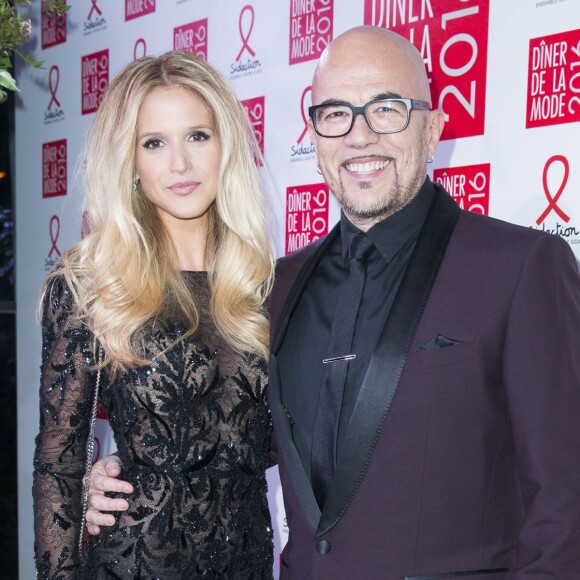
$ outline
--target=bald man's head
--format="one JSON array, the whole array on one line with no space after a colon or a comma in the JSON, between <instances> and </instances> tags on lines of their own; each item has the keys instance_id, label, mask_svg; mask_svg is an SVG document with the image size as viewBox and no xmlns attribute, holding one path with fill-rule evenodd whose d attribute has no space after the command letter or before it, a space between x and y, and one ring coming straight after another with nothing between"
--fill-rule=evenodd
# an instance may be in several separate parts
<instances>
[{"instance_id":1,"label":"bald man's head","mask_svg":"<svg viewBox=\"0 0 580 580\"><path fill-rule=\"evenodd\" d=\"M384 28L372 26L360 26L348 30L337 37L329 44L323 52L316 66L313 81L313 91L319 79L324 73L325 69L338 67L343 70L346 78L350 70L375 63L386 64L391 75L399 75L404 78L415 98L430 101L430 95L429 82L422 57L414 45L400 35Z\"/></svg>"},{"instance_id":2,"label":"bald man's head","mask_svg":"<svg viewBox=\"0 0 580 580\"><path fill-rule=\"evenodd\" d=\"M434 155L443 127L443 117L440 111L428 111L431 101L429 83L422 57L415 47L403 37L386 29L370 26L361 26L346 31L331 42L321 56L315 70L312 86L312 105L349 105L360 108L372 102L374 115L391 115L394 108L402 113L401 131L394 133L377 133L362 115L355 116L350 132L339 137L325 137L316 133L311 118L309 122L310 136L316 147L319 165L327 183L341 205L347 217L361 229L365 229L402 208L416 195L426 177L426 164ZM332 123L340 123L344 118L344 106L341 112L330 109L326 119ZM318 113L326 114L326 107Z\"/></svg>"}]
</instances>

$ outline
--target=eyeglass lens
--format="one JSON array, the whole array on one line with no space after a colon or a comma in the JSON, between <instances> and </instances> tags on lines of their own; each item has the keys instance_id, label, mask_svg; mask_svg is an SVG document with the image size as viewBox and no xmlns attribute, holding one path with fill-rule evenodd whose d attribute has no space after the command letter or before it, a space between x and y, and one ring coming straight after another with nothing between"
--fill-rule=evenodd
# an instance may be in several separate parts
<instances>
[{"instance_id":1,"label":"eyeglass lens","mask_svg":"<svg viewBox=\"0 0 580 580\"><path fill-rule=\"evenodd\" d=\"M402 131L408 122L408 111L406 103L400 100L382 100L367 104L365 111L365 117L373 130L386 133ZM348 132L352 124L353 112L348 105L329 105L328 106L317 109L315 115L316 127L319 132L326 136L338 136Z\"/></svg>"}]
</instances>

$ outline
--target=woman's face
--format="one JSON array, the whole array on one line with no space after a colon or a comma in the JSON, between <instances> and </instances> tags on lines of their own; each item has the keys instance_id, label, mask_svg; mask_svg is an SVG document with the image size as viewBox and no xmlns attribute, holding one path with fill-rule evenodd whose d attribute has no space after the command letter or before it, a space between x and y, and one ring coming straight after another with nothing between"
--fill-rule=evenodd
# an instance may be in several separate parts
<instances>
[{"instance_id":1,"label":"woman's face","mask_svg":"<svg viewBox=\"0 0 580 580\"><path fill-rule=\"evenodd\" d=\"M210 110L197 94L180 86L157 87L143 101L137 118L136 169L142 191L156 207L163 222L169 232L191 227L205 227L207 223L207 213L216 198L221 152L221 146Z\"/></svg>"}]
</instances>

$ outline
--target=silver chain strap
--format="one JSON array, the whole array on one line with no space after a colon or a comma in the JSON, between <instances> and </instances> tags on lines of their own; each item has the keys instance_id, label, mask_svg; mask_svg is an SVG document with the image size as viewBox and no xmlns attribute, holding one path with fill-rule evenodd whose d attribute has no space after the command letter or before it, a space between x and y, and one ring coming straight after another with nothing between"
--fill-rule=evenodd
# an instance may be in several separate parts
<instances>
[{"instance_id":1,"label":"silver chain strap","mask_svg":"<svg viewBox=\"0 0 580 580\"><path fill-rule=\"evenodd\" d=\"M88 496L93 460L95 437L95 433L101 374L101 368L99 367L97 371L96 383L94 389L92 401L90 426L87 447L87 454L85 468L85 473L83 478L82 499L82 514L78 540L78 545L79 555L82 554L84 531L86 520L86 515L88 507ZM102 358L102 347L99 346L96 363L99 365Z\"/></svg>"}]
</instances>

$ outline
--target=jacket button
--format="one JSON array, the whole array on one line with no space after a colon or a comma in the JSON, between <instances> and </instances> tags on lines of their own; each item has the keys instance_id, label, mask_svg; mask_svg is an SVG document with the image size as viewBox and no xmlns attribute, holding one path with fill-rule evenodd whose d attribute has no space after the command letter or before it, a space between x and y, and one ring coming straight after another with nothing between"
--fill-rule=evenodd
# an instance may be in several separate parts
<instances>
[{"instance_id":1,"label":"jacket button","mask_svg":"<svg viewBox=\"0 0 580 580\"><path fill-rule=\"evenodd\" d=\"M322 555L326 554L330 551L331 547L330 543L327 539L322 539L317 542L316 547L318 553Z\"/></svg>"}]
</instances>

